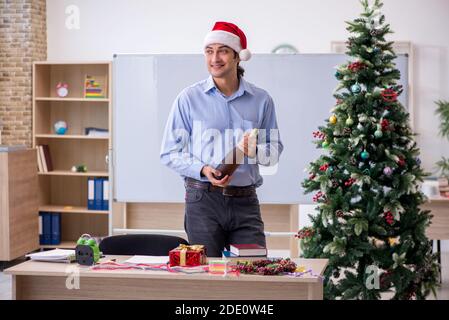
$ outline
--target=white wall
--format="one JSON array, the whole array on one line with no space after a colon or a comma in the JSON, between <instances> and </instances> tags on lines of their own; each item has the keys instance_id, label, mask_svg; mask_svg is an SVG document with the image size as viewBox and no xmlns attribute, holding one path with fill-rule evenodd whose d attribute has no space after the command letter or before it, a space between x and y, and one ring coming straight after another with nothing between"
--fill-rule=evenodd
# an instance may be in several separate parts
<instances>
[{"instance_id":1,"label":"white wall","mask_svg":"<svg viewBox=\"0 0 449 320\"><path fill-rule=\"evenodd\" d=\"M330 41L335 40L346 40L348 35L344 21L353 19L362 11L358 0L287 0L283 1L253 0L228 0L224 1L204 0L173 0L167 1L145 0L47 0L47 10L48 60L74 60L112 59L113 53L202 53L202 39L216 20L233 21L244 30L248 38L249 49L255 53L267 53L281 43L291 43L303 53L325 53L330 51ZM449 143L438 137L438 118L434 115L435 106L434 101L438 99L449 99L449 0L384 0L383 12L395 33L388 39L402 41L411 41L415 47L414 73L415 77L415 123L424 169L432 171L435 163L442 155L449 156ZM74 4L80 12L79 29L66 29L66 7Z\"/></svg>"},{"instance_id":2,"label":"white wall","mask_svg":"<svg viewBox=\"0 0 449 320\"><path fill-rule=\"evenodd\" d=\"M114 53L202 53L202 39L216 20L232 21L239 25L247 35L250 50L255 53L267 53L281 43L291 43L303 53L329 53L331 40L344 40L349 36L344 21L354 19L362 9L358 0L287 0L283 1L251 0L242 1L184 0L157 1L131 0L47 0L48 60L68 59L72 60L111 59ZM424 169L433 171L434 163L443 155L449 156L449 143L438 137L438 118L434 115L435 106L433 102L438 99L449 99L449 0L385 0L384 12L395 33L389 36L391 40L411 41L415 47L415 121ZM69 5L74 5L80 9L79 29L68 29L65 22L68 16L65 11Z\"/></svg>"}]
</instances>

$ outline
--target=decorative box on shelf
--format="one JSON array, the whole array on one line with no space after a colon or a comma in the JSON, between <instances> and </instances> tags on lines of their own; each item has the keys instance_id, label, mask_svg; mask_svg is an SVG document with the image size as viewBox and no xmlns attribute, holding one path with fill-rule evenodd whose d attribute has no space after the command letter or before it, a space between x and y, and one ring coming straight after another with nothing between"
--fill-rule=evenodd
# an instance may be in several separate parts
<instances>
[{"instance_id":1,"label":"decorative box on shelf","mask_svg":"<svg viewBox=\"0 0 449 320\"><path fill-rule=\"evenodd\" d=\"M207 260L205 247L202 245L187 245L181 244L176 248L169 252L169 258L170 266L197 266L206 264Z\"/></svg>"}]
</instances>

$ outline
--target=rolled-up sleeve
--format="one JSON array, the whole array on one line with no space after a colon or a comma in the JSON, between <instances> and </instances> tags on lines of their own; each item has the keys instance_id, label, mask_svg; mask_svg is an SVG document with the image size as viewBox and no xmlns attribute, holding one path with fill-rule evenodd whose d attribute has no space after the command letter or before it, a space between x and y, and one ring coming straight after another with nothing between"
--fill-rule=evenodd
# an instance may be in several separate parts
<instances>
[{"instance_id":1,"label":"rolled-up sleeve","mask_svg":"<svg viewBox=\"0 0 449 320\"><path fill-rule=\"evenodd\" d=\"M281 154L283 150L283 145L281 141L280 134L278 127L275 110L273 99L269 96L266 102L263 119L259 131L257 147L257 164L265 166L272 166L278 163Z\"/></svg>"}]
</instances>

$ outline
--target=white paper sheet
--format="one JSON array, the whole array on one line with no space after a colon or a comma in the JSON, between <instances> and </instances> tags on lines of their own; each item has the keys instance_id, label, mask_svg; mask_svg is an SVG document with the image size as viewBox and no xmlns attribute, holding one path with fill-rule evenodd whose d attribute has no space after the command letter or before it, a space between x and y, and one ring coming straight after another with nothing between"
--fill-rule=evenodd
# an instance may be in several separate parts
<instances>
[{"instance_id":1,"label":"white paper sheet","mask_svg":"<svg viewBox=\"0 0 449 320\"><path fill-rule=\"evenodd\" d=\"M165 264L169 261L169 257L167 256L146 256L136 255L125 261L124 262L124 263L137 264Z\"/></svg>"}]
</instances>

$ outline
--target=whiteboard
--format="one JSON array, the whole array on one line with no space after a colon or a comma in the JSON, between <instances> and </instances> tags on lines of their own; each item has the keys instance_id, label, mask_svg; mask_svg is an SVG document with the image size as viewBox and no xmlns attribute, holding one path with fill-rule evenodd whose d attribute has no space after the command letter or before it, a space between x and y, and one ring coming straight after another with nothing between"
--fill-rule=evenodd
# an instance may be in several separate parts
<instances>
[{"instance_id":1,"label":"whiteboard","mask_svg":"<svg viewBox=\"0 0 449 320\"><path fill-rule=\"evenodd\" d=\"M113 193L115 200L125 202L184 202L184 186L182 178L175 172L160 163L159 154L165 125L174 100L181 90L209 76L202 54L115 54L113 61L113 126L112 131L113 145L112 149ZM274 100L280 134L284 149L277 166L267 168L260 166L264 183L257 191L261 203L276 203L281 204L312 203L312 194L304 195L300 183L309 175L304 170L310 162L318 158L322 151L312 143L313 138L312 133L329 118L330 110L335 104L333 92L338 83L335 77L335 67L347 61L348 57L342 54L255 54L251 60L243 64L246 80L268 91ZM397 68L401 71L402 78L400 82L404 87L404 91L399 100L406 107L407 95L407 55L399 55L396 61Z\"/></svg>"}]
</instances>

